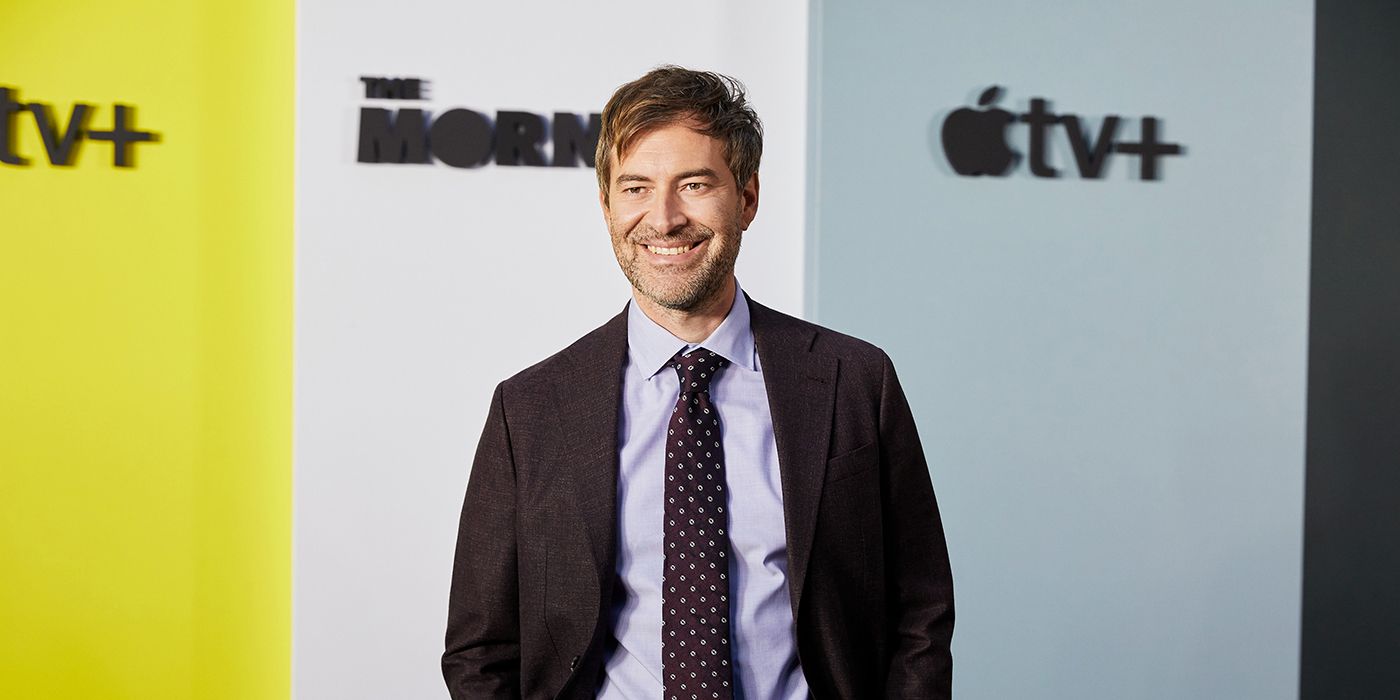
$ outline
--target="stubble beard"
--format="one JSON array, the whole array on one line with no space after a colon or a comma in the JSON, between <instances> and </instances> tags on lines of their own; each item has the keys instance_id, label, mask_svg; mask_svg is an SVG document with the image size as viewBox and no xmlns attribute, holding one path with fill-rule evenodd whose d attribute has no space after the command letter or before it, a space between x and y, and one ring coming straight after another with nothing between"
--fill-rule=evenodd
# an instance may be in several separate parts
<instances>
[{"instance_id":1,"label":"stubble beard","mask_svg":"<svg viewBox=\"0 0 1400 700\"><path fill-rule=\"evenodd\" d=\"M736 226L732 227L729 239L732 250L713 250L692 267L674 270L660 270L650 267L644 260L644 254L635 246L642 241L663 239L651 230L640 225L629 232L626 241L634 252L629 260L619 260L625 276L636 290L643 296L664 308L681 311L695 310L714 298L724 287L727 280L733 272L743 232ZM707 247L715 245L719 238L711 228L696 224L676 232L676 236L684 240L705 240Z\"/></svg>"}]
</instances>

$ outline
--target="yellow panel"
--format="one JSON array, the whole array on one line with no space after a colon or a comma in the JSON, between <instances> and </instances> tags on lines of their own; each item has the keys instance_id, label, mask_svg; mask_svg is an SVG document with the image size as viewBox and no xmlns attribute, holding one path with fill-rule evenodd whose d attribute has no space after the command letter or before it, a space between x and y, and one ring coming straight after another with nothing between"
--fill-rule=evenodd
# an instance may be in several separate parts
<instances>
[{"instance_id":1,"label":"yellow panel","mask_svg":"<svg viewBox=\"0 0 1400 700\"><path fill-rule=\"evenodd\" d=\"M159 133L159 142L134 144L135 168L114 168L111 143L86 139L68 168L50 165L32 113L13 114L14 149L31 161L27 167L0 164L0 699L257 699L290 696L291 369L294 4L280 0L224 2L0 0L0 86L16 90L19 101L49 103L63 127L75 101L95 105L87 129L110 130L116 103L135 106L134 126Z\"/></svg>"}]
</instances>

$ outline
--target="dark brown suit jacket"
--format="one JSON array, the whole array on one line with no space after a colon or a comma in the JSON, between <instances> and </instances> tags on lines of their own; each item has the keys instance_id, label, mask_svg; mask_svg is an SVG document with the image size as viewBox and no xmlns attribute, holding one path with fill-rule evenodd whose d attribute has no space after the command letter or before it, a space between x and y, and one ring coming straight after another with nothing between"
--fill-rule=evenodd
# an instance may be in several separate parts
<instances>
[{"instance_id":1,"label":"dark brown suit jacket","mask_svg":"<svg viewBox=\"0 0 1400 700\"><path fill-rule=\"evenodd\" d=\"M815 699L905 698L927 700L950 697L953 591L943 529L915 424L889 358L877 347L750 302L751 324L768 394L780 466L789 567L789 587L801 665ZM625 311L559 353L501 383L495 391L466 490L452 581L443 669L452 698L593 698L605 658L615 571L619 408L628 337Z\"/></svg>"}]
</instances>

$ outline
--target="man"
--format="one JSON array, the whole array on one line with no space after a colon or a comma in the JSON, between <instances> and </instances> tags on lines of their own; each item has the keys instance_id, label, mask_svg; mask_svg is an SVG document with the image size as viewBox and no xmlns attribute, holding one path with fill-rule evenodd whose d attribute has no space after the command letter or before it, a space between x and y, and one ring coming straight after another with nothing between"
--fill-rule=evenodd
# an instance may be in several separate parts
<instances>
[{"instance_id":1,"label":"man","mask_svg":"<svg viewBox=\"0 0 1400 700\"><path fill-rule=\"evenodd\" d=\"M742 235L757 214L761 128L737 81L667 65L619 88L605 107L596 160L602 210L619 264L634 290L625 311L564 350L498 385L465 493L454 571L443 667L452 698L877 698L945 698L951 695L952 586L942 527L913 418L887 355L872 345L766 308L746 297L732 274Z\"/></svg>"}]
</instances>

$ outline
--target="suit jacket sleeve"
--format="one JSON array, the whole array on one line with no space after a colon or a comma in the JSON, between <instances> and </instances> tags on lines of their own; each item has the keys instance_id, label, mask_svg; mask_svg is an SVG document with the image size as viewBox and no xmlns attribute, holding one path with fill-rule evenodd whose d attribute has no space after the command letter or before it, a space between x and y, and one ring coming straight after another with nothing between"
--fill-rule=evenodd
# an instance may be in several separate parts
<instances>
[{"instance_id":1,"label":"suit jacket sleeve","mask_svg":"<svg viewBox=\"0 0 1400 700\"><path fill-rule=\"evenodd\" d=\"M910 409L889 358L882 353L883 367L879 423L885 518L884 526L887 570L887 598L890 612L888 632L892 660L885 683L887 698L947 699L951 697L952 662L950 647L954 620L953 589L945 539L927 465Z\"/></svg>"},{"instance_id":2,"label":"suit jacket sleeve","mask_svg":"<svg viewBox=\"0 0 1400 700\"><path fill-rule=\"evenodd\" d=\"M503 402L503 387L498 384L472 466L461 515L450 595L445 651L442 662L445 680L452 699L519 698L520 652L517 575L515 474Z\"/></svg>"}]
</instances>

